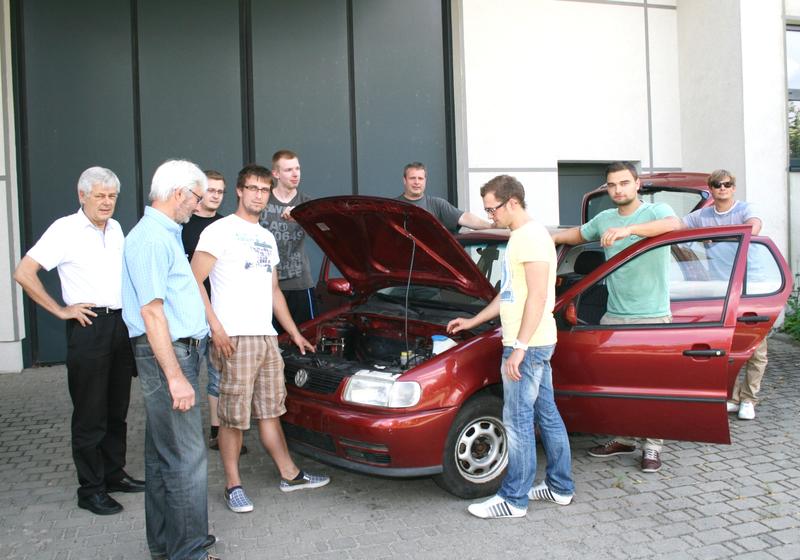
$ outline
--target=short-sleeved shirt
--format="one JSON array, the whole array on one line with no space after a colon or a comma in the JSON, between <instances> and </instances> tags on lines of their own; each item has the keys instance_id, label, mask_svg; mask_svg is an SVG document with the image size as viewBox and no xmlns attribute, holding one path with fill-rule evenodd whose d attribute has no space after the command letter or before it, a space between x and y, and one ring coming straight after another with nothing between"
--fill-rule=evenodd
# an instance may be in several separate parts
<instances>
[{"instance_id":1,"label":"short-sleeved shirt","mask_svg":"<svg viewBox=\"0 0 800 560\"><path fill-rule=\"evenodd\" d=\"M132 338L145 333L145 325L141 315L141 308L157 299L162 300L164 313L168 322L171 340L188 337L201 339L209 333L205 317L205 309L198 286L183 248L181 237L181 226L160 211L148 206L142 218L126 237L124 246L122 282L123 317Z\"/></svg>"},{"instance_id":2,"label":"short-sleeved shirt","mask_svg":"<svg viewBox=\"0 0 800 560\"><path fill-rule=\"evenodd\" d=\"M706 207L693 212L683 218L684 224L690 228L694 228L744 224L749 219L759 217L752 205L742 201L735 201L733 206L727 212L718 212L714 206ZM707 254L709 265L709 272L714 279L728 279L735 260L738 247L737 243L717 243L708 245ZM758 262L748 259L748 265L751 276L761 273Z\"/></svg>"},{"instance_id":3,"label":"short-sleeved shirt","mask_svg":"<svg viewBox=\"0 0 800 560\"><path fill-rule=\"evenodd\" d=\"M760 217L753 206L743 201L735 201L733 206L727 212L718 212L713 205L694 211L683 218L684 224L690 228L708 227L728 225L737 225L744 224L748 219Z\"/></svg>"},{"instance_id":4,"label":"short-sleeved shirt","mask_svg":"<svg viewBox=\"0 0 800 560\"><path fill-rule=\"evenodd\" d=\"M310 200L310 197L296 190L295 196L285 203L272 196L260 217L259 223L273 234L278 247L280 263L277 267L280 289L285 290L306 290L314 285L311 273L310 263L305 250L306 233L297 222L283 219L281 215L287 207L294 207Z\"/></svg>"},{"instance_id":5,"label":"short-sleeved shirt","mask_svg":"<svg viewBox=\"0 0 800 560\"><path fill-rule=\"evenodd\" d=\"M223 215L216 213L211 217L207 217L199 216L195 214L191 216L190 220L183 226L181 235L184 248L187 258L191 262L192 258L201 233L207 226L224 217ZM210 284L208 278L204 283L207 292L210 294Z\"/></svg>"},{"instance_id":6,"label":"short-sleeved shirt","mask_svg":"<svg viewBox=\"0 0 800 560\"><path fill-rule=\"evenodd\" d=\"M555 301L555 288L557 261L555 247L551 237L545 227L537 223L530 221L511 232L502 266L500 293L500 314L503 346L512 346L517 338L523 316L528 290L524 267L525 262L544 262L548 264L547 295L540 323L529 341L520 341L532 346L546 346L556 343L557 333L555 321L552 313Z\"/></svg>"},{"instance_id":7,"label":"short-sleeved shirt","mask_svg":"<svg viewBox=\"0 0 800 560\"><path fill-rule=\"evenodd\" d=\"M643 318L660 317L670 315L669 280L669 247L664 247L651 250L619 268L607 278L608 299L607 312L610 316L625 318ZM581 236L588 241L598 240L607 229L614 227L626 227L676 215L671 207L663 202L654 204L643 202L632 215L621 216L616 208L605 210L581 227ZM610 259L618 253L644 238L633 235L616 241L609 247L604 248L606 259Z\"/></svg>"},{"instance_id":8,"label":"short-sleeved shirt","mask_svg":"<svg viewBox=\"0 0 800 560\"><path fill-rule=\"evenodd\" d=\"M251 223L234 214L217 221L202 232L196 250L208 253L217 259L210 273L211 289L211 301L214 312L229 336L256 336L277 334L272 324L272 277L279 260L279 251L273 234L257 223Z\"/></svg>"},{"instance_id":9,"label":"short-sleeved shirt","mask_svg":"<svg viewBox=\"0 0 800 560\"><path fill-rule=\"evenodd\" d=\"M121 288L122 262L124 235L118 221L111 219L107 220L104 231L100 229L87 218L81 208L76 213L56 220L45 232L36 244L28 251L27 255L48 271L57 266L64 304L71 305L82 303L92 303L96 306L118 309L122 307Z\"/></svg>"},{"instance_id":10,"label":"short-sleeved shirt","mask_svg":"<svg viewBox=\"0 0 800 560\"><path fill-rule=\"evenodd\" d=\"M406 198L403 194L395 198L422 208L432 214L449 230L454 232L458 230L459 226L459 221L464 212L454 206L444 199L437 197L425 195L419 199L413 200Z\"/></svg>"}]
</instances>

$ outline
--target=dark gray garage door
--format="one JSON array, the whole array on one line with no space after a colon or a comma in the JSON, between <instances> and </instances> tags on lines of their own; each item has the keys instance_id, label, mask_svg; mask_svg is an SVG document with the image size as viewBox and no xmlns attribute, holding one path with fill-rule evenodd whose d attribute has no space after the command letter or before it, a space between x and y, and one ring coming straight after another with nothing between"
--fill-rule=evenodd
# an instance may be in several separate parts
<instances>
[{"instance_id":1,"label":"dark gray garage door","mask_svg":"<svg viewBox=\"0 0 800 560\"><path fill-rule=\"evenodd\" d=\"M26 251L54 219L77 210L76 179L82 170L94 164L109 167L118 174L123 185L116 216L127 233L142 213L154 168L166 158L181 157L223 172L231 187L238 169L249 160L268 165L272 153L281 147L298 151L303 169L302 189L314 197L348 193L394 196L400 192L402 165L415 159L427 163L430 176L442 179L429 185L430 193L446 197L455 191L451 162L449 49L449 2L438 0L292 0L169 0L12 0L20 132L20 182ZM64 361L64 324L28 303L28 364ZM55 271L43 275L50 293L61 295ZM227 213L236 207L232 189L222 209ZM315 264L321 255L313 248Z\"/></svg>"}]
</instances>

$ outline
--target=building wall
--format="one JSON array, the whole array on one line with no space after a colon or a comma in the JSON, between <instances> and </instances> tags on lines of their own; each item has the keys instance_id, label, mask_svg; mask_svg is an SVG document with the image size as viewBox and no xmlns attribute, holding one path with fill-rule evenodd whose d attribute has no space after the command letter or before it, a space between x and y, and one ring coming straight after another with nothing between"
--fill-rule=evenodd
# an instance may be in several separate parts
<instances>
[{"instance_id":1,"label":"building wall","mask_svg":"<svg viewBox=\"0 0 800 560\"><path fill-rule=\"evenodd\" d=\"M10 13L8 0L1 0L0 5L0 76L0 318L0 372L20 371L22 367L22 355L21 340L24 335L21 292L11 277L19 257L19 229L16 166L14 112L10 39Z\"/></svg>"},{"instance_id":2,"label":"building wall","mask_svg":"<svg viewBox=\"0 0 800 560\"><path fill-rule=\"evenodd\" d=\"M644 171L681 169L682 163L677 45L677 15L674 1L647 7L641 2L529 0L508 0L498 9L497 4L476 0L462 0L454 14L459 19L453 27L463 29L463 49L455 46L457 61L463 69L463 83L456 86L457 98L463 107L462 134L466 136L466 149L459 151L460 164L468 185L460 197L472 211L483 211L478 192L480 185L497 173L509 173L519 177L528 190L532 216L546 223L558 223L558 162L597 162L625 159L639 161Z\"/></svg>"},{"instance_id":3,"label":"building wall","mask_svg":"<svg viewBox=\"0 0 800 560\"><path fill-rule=\"evenodd\" d=\"M454 45L457 65L463 72L462 83L456 84L458 136L464 147L458 152L461 182L460 201L474 211L483 211L478 191L483 182L502 172L520 177L528 192L532 216L548 224L558 223L558 162L598 162L625 159L639 162L643 171L677 170L708 171L724 166L738 175L738 196L758 204L765 224L764 233L771 236L797 270L796 250L790 250L790 239L798 239L797 226L790 225L786 104L784 4L781 0L684 0L649 2L619 2L604 0L507 0L502 6L480 0L461 0L452 12L463 35ZM800 0L787 1L787 9L800 17Z\"/></svg>"}]
</instances>

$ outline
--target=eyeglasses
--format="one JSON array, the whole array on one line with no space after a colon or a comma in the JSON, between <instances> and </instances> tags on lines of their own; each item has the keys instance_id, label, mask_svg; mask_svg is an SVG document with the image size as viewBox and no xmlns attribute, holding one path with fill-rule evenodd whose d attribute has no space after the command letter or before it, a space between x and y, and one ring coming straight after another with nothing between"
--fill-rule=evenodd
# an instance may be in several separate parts
<instances>
[{"instance_id":1,"label":"eyeglasses","mask_svg":"<svg viewBox=\"0 0 800 560\"><path fill-rule=\"evenodd\" d=\"M225 193L224 189L217 189L209 188L205 191L212 195L217 195L221 196Z\"/></svg>"},{"instance_id":2,"label":"eyeglasses","mask_svg":"<svg viewBox=\"0 0 800 560\"><path fill-rule=\"evenodd\" d=\"M259 187L255 185L244 185L240 188L242 188L253 194L257 194L269 195L271 188L269 187Z\"/></svg>"},{"instance_id":3,"label":"eyeglasses","mask_svg":"<svg viewBox=\"0 0 800 560\"><path fill-rule=\"evenodd\" d=\"M195 198L196 196L197 202L195 203L199 203L202 199L203 198L202 196L197 194L192 190L188 188L185 190L187 191L193 195Z\"/></svg>"},{"instance_id":4,"label":"eyeglasses","mask_svg":"<svg viewBox=\"0 0 800 560\"><path fill-rule=\"evenodd\" d=\"M732 181L725 181L721 182L713 182L710 184L711 188L715 189L726 188L730 188L735 187L735 183Z\"/></svg>"},{"instance_id":5,"label":"eyeglasses","mask_svg":"<svg viewBox=\"0 0 800 560\"><path fill-rule=\"evenodd\" d=\"M507 204L508 200L507 200L494 207L485 207L484 209L487 215L492 216L496 213L495 212L506 204Z\"/></svg>"}]
</instances>

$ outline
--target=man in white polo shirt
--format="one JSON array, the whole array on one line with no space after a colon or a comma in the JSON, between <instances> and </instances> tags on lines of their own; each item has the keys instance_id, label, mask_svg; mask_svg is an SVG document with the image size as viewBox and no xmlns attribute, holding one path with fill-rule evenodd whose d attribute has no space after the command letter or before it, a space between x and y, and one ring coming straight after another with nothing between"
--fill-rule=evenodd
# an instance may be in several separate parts
<instances>
[{"instance_id":1,"label":"man in white polo shirt","mask_svg":"<svg viewBox=\"0 0 800 560\"><path fill-rule=\"evenodd\" d=\"M144 492L144 482L130 478L124 470L126 453L127 416L130 394L131 377L135 374L135 365L127 329L121 314L121 273L124 236L119 223L112 219L120 187L119 179L110 169L91 167L83 172L78 181L78 195L81 207L76 213L56 220L22 259L13 276L33 301L58 318L66 321L68 386L74 409L72 417L72 450L79 481L78 506L101 516L120 512L124 508L108 492ZM62 290L63 306L47 293L38 275L41 267L48 271L55 267L58 271Z\"/></svg>"}]
</instances>

